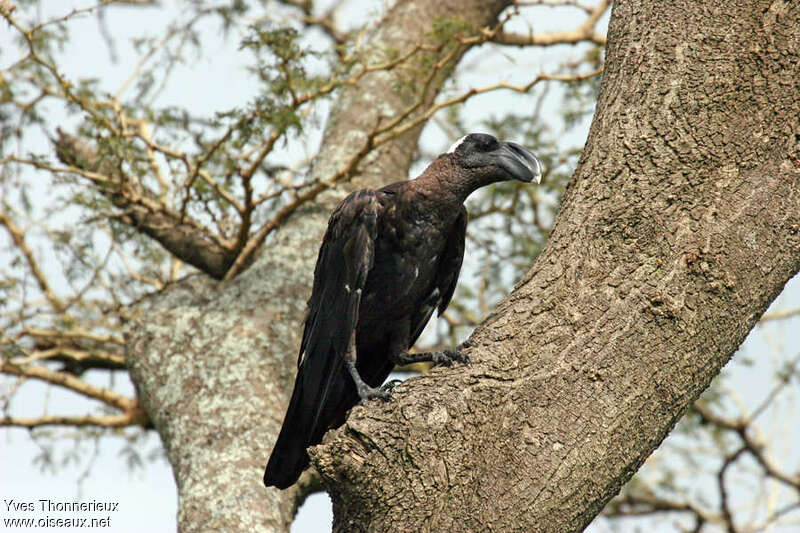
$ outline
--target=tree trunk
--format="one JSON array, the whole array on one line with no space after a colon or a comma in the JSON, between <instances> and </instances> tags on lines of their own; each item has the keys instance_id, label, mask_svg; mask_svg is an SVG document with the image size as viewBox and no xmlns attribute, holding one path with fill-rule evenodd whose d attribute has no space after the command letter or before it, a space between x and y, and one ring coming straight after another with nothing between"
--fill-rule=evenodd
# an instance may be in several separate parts
<instances>
[{"instance_id":1,"label":"tree trunk","mask_svg":"<svg viewBox=\"0 0 800 533\"><path fill-rule=\"evenodd\" d=\"M334 102L321 149L311 173L317 180L330 181L356 160L355 170L346 172L346 184L296 212L277 233L253 268L221 287L203 276L179 285L141 308L139 317L127 327L128 363L140 397L163 442L178 485L179 505L178 520L180 531L287 531L305 491L301 486L284 492L262 487L263 470L282 421L294 379L301 323L318 247L331 207L351 188L381 185L406 178L422 125L410 129L395 139L372 150L375 129L403 113L416 101L421 104L408 117L413 120L429 107L466 47L453 38L443 41L433 33L434 23L453 22L453 27L474 29L493 23L509 0L432 1L399 1L378 24L364 49L370 63L384 62L423 43L430 48L416 54L400 69L378 70L361 78L356 86L343 89ZM440 66L428 85L419 84L421 68L430 73L430 65Z\"/></svg>"},{"instance_id":2,"label":"tree trunk","mask_svg":"<svg viewBox=\"0 0 800 533\"><path fill-rule=\"evenodd\" d=\"M395 401L354 409L344 427L330 434L312 456L333 497L336 531L576 531L585 527L647 458L732 355L766 308L800 267L800 3L785 1L707 1L617 0L610 23L606 69L590 135L547 246L523 280L473 336L472 365L441 369L408 381L395 390Z\"/></svg>"}]
</instances>

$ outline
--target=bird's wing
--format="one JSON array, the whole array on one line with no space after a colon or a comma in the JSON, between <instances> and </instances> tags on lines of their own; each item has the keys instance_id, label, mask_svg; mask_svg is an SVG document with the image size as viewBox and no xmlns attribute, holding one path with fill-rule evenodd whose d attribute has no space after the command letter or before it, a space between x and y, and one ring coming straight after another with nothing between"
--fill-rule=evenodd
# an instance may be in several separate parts
<instances>
[{"instance_id":1,"label":"bird's wing","mask_svg":"<svg viewBox=\"0 0 800 533\"><path fill-rule=\"evenodd\" d=\"M446 248L439 259L433 292L427 304L421 307L412 319L409 341L409 347L417 340L432 315L434 309L438 308L438 314L441 316L448 306L454 293L462 263L464 251L467 221L467 213L465 208L461 205L459 215L447 240Z\"/></svg>"},{"instance_id":2,"label":"bird's wing","mask_svg":"<svg viewBox=\"0 0 800 533\"><path fill-rule=\"evenodd\" d=\"M447 246L440 261L437 276L437 286L440 292L441 298L438 305L438 315L443 314L450 302L454 293L457 283L463 259L465 244L467 221L467 211L462 204L460 211L459 216L447 241Z\"/></svg>"},{"instance_id":3,"label":"bird's wing","mask_svg":"<svg viewBox=\"0 0 800 533\"><path fill-rule=\"evenodd\" d=\"M308 463L306 448L315 439L319 440L331 421L330 406L326 406L329 393L337 379L342 379L342 369L350 340L357 324L360 299L368 274L373 264L378 215L381 208L374 191L364 190L350 194L331 215L315 268L314 281L298 359L298 371L292 396L281 430L266 469L264 480L266 485L274 485L282 488L293 483Z\"/></svg>"},{"instance_id":4,"label":"bird's wing","mask_svg":"<svg viewBox=\"0 0 800 533\"><path fill-rule=\"evenodd\" d=\"M365 189L353 193L343 200L330 217L328 228L322 243L316 265L312 293L308 303L308 311L297 366L302 366L306 358L318 352L321 346L330 346L337 355L343 357L356 324L360 296L373 263L378 213L381 208L374 191Z\"/></svg>"}]
</instances>

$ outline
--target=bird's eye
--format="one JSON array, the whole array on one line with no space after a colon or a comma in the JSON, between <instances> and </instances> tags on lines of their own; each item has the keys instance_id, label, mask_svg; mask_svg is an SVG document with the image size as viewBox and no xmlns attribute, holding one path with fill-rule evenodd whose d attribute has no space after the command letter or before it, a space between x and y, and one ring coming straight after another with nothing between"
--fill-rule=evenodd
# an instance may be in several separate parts
<instances>
[{"instance_id":1,"label":"bird's eye","mask_svg":"<svg viewBox=\"0 0 800 533\"><path fill-rule=\"evenodd\" d=\"M497 139L491 136L486 135L481 137L478 143L477 148L481 151L491 151L497 148L498 143Z\"/></svg>"}]
</instances>

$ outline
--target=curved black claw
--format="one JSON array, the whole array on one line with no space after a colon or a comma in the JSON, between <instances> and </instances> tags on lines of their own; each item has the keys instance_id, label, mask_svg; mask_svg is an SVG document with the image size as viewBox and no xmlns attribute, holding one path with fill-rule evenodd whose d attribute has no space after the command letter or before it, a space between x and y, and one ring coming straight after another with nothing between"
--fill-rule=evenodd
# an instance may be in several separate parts
<instances>
[{"instance_id":1,"label":"curved black claw","mask_svg":"<svg viewBox=\"0 0 800 533\"><path fill-rule=\"evenodd\" d=\"M379 389L384 390L388 392L392 392L398 385L402 383L402 380L397 379L393 379L383 384Z\"/></svg>"},{"instance_id":2,"label":"curved black claw","mask_svg":"<svg viewBox=\"0 0 800 533\"><path fill-rule=\"evenodd\" d=\"M467 364L471 363L471 358L457 349L455 350L446 350L439 352L434 352L432 355L432 361L437 365L451 366L452 364L457 362Z\"/></svg>"},{"instance_id":3,"label":"curved black claw","mask_svg":"<svg viewBox=\"0 0 800 533\"><path fill-rule=\"evenodd\" d=\"M401 380L392 380L377 388L370 388L359 390L359 394L361 397L359 404L363 406L370 400L375 399L379 399L385 402L392 400L392 393L394 388L402 382Z\"/></svg>"}]
</instances>

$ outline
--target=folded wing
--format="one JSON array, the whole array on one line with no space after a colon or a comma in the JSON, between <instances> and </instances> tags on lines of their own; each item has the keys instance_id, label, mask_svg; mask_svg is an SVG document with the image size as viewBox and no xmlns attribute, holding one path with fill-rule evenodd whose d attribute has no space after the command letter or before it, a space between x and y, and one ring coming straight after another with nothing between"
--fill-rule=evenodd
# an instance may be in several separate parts
<instances>
[{"instance_id":1,"label":"folded wing","mask_svg":"<svg viewBox=\"0 0 800 533\"><path fill-rule=\"evenodd\" d=\"M373 190L363 190L350 194L332 214L317 260L312 291L298 359L298 371L293 392L283 425L265 471L264 485L285 488L294 483L308 463L307 446L320 442L323 434L340 414L336 409L326 408L332 387L339 389L344 385L335 381L349 378L342 370L347 349L358 319L358 310L362 291L373 262L379 212L381 208Z\"/></svg>"}]
</instances>

